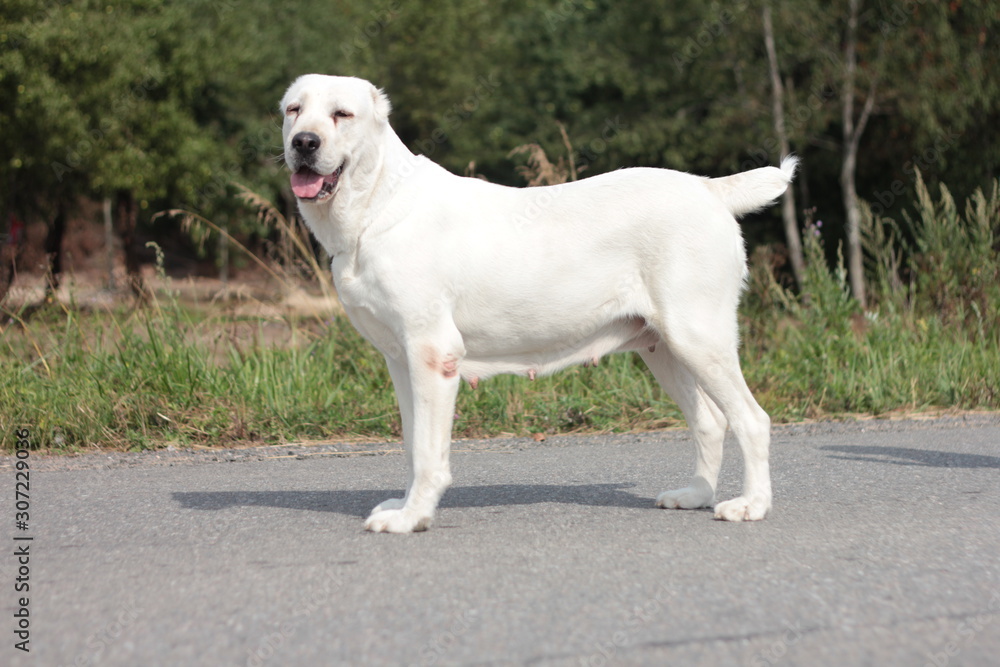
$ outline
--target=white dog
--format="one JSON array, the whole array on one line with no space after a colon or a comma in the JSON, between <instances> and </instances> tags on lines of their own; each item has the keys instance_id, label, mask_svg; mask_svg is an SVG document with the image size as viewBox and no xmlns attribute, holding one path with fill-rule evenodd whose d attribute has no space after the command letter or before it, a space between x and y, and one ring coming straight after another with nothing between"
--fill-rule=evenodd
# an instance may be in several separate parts
<instances>
[{"instance_id":1,"label":"white dog","mask_svg":"<svg viewBox=\"0 0 1000 667\"><path fill-rule=\"evenodd\" d=\"M292 172L291 184L306 222L332 258L332 272L340 300L357 330L384 354L397 395L411 475L404 498L387 500L374 508L364 525L371 531L406 532L424 530L431 524L438 501L451 481L449 454L455 401L462 377L473 387L491 375L510 373L534 377L575 364L596 364L599 358L614 351L636 350L685 415L697 447L695 473L689 487L662 493L655 503L663 508L699 508L713 505L727 426L736 434L746 462L743 495L715 505L715 517L731 521L764 519L772 500L768 461L770 421L745 384L738 361L737 305L747 273L745 247L735 217L767 206L785 191L794 174L797 159L723 178L710 179L664 169L631 168L557 186L517 189L455 175L407 149L389 125L390 102L373 84L357 78L307 75L295 80L281 102L285 160Z\"/></svg>"}]
</instances>

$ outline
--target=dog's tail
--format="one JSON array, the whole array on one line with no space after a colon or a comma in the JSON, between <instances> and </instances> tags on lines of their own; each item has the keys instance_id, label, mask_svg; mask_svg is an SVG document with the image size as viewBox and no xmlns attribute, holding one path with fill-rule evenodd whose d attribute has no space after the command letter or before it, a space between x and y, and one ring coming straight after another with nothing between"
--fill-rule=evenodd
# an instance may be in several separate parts
<instances>
[{"instance_id":1,"label":"dog's tail","mask_svg":"<svg viewBox=\"0 0 1000 667\"><path fill-rule=\"evenodd\" d=\"M792 180L800 158L790 155L782 160L780 168L768 166L725 177L710 179L706 179L707 188L723 202L734 216L739 217L767 207L783 194Z\"/></svg>"}]
</instances>

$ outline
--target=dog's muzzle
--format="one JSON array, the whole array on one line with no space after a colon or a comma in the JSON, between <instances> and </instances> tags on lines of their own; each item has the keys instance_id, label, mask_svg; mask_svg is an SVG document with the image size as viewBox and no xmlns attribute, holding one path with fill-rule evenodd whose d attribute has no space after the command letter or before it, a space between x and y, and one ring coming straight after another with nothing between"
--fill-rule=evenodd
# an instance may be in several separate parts
<instances>
[{"instance_id":1,"label":"dog's muzzle","mask_svg":"<svg viewBox=\"0 0 1000 667\"><path fill-rule=\"evenodd\" d=\"M322 144L321 138L313 132L300 132L293 136L291 143L292 150L295 154L295 158L289 166L301 165L291 176L291 187L296 197L303 201L317 202L332 197L344 168L344 163L331 173L327 174L320 173L314 168L317 153Z\"/></svg>"}]
</instances>

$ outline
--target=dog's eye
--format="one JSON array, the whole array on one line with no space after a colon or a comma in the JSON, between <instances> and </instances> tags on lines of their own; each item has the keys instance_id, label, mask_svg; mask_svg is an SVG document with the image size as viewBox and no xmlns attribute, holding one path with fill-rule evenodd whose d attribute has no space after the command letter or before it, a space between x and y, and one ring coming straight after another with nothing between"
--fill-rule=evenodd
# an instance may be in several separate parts
<instances>
[{"instance_id":1,"label":"dog's eye","mask_svg":"<svg viewBox=\"0 0 1000 667\"><path fill-rule=\"evenodd\" d=\"M300 105L296 104L291 104L286 109L286 115L290 116L297 115L300 111Z\"/></svg>"},{"instance_id":2,"label":"dog's eye","mask_svg":"<svg viewBox=\"0 0 1000 667\"><path fill-rule=\"evenodd\" d=\"M339 119L341 118L346 119L353 118L354 114L344 110L336 110L333 114L334 119Z\"/></svg>"}]
</instances>

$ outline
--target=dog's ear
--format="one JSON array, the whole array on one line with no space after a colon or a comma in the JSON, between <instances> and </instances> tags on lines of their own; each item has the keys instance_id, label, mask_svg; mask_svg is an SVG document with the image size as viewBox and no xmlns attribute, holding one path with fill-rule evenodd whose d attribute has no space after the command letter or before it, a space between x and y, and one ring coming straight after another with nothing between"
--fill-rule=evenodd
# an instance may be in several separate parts
<instances>
[{"instance_id":1,"label":"dog's ear","mask_svg":"<svg viewBox=\"0 0 1000 667\"><path fill-rule=\"evenodd\" d=\"M373 85L371 90L374 106L374 113L376 121L380 123L386 122L391 112L391 102L383 90L377 88Z\"/></svg>"}]
</instances>

